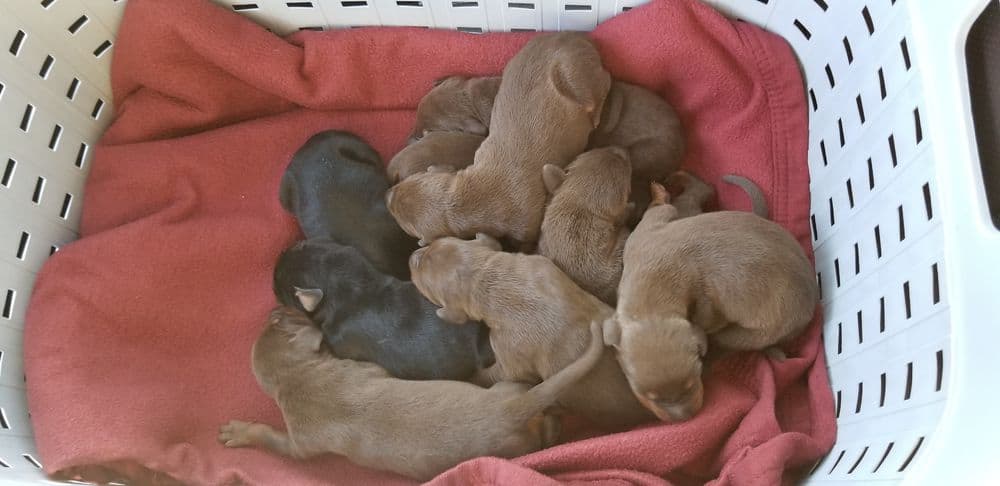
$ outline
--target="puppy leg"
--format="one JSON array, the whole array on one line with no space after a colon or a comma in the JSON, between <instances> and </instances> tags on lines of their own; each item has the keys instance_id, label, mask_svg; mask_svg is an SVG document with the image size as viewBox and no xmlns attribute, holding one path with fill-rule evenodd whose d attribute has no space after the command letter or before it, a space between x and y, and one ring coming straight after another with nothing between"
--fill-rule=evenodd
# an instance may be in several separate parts
<instances>
[{"instance_id":1,"label":"puppy leg","mask_svg":"<svg viewBox=\"0 0 1000 486\"><path fill-rule=\"evenodd\" d=\"M299 458L304 458L316 454L305 454L295 446L287 434L275 430L266 424L250 423L233 420L220 428L218 440L226 446L231 448L246 447L262 447L280 455Z\"/></svg>"}]
</instances>

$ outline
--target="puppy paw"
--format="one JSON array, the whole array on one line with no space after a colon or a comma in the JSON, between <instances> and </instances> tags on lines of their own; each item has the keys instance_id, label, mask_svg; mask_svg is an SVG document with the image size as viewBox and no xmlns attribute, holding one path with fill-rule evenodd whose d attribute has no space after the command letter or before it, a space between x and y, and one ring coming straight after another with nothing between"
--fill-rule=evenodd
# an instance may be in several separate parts
<instances>
[{"instance_id":1,"label":"puppy paw","mask_svg":"<svg viewBox=\"0 0 1000 486\"><path fill-rule=\"evenodd\" d=\"M650 183L651 200L649 206L649 207L653 207L666 204L670 202L670 196L664 185L654 181Z\"/></svg>"},{"instance_id":2,"label":"puppy paw","mask_svg":"<svg viewBox=\"0 0 1000 486\"><path fill-rule=\"evenodd\" d=\"M221 427L218 437L218 441L227 447L234 448L251 446L255 444L255 437L253 431L255 424L233 420Z\"/></svg>"},{"instance_id":3,"label":"puppy paw","mask_svg":"<svg viewBox=\"0 0 1000 486\"><path fill-rule=\"evenodd\" d=\"M787 357L784 351L777 347L768 347L763 350L763 353L770 358L778 362L786 361Z\"/></svg>"}]
</instances>

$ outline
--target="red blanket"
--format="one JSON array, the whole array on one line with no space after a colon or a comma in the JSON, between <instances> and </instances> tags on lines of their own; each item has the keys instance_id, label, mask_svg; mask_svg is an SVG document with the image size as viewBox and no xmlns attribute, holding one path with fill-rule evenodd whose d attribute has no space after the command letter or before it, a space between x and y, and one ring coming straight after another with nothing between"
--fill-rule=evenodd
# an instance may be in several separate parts
<instances>
[{"instance_id":1,"label":"red blanket","mask_svg":"<svg viewBox=\"0 0 1000 486\"><path fill-rule=\"evenodd\" d=\"M112 72L117 118L97 148L86 190L81 239L56 254L40 272L29 310L24 346L29 400L39 451L48 472L82 464L133 461L195 484L313 484L355 481L405 483L401 478L356 467L335 455L302 463L254 450L227 450L216 442L217 427L232 417L282 425L277 406L260 391L250 371L250 347L275 301L270 288L272 266L280 250L299 237L295 223L280 207L276 193L280 177L293 152L315 131L333 128L352 131L366 139L387 159L402 147L418 101L435 79L448 74L495 75L532 34L473 35L424 29L372 29L299 33L284 41L238 15L203 0L131 0L121 27ZM747 199L737 188L717 183L723 173L737 172L758 181L769 196L773 217L809 248L806 99L794 56L783 40L750 25L729 20L693 0L661 0L604 23L593 32L607 67L615 77L654 89L679 109L690 145L685 166L719 186L721 207L747 209ZM678 425L656 424L599 438L584 429L574 432L577 441L509 461L486 457L463 464L435 479L436 484L608 483L677 484L777 484L808 468L834 443L835 425L818 319L790 350L788 360L778 364L755 354L732 355L710 370L704 410L692 420Z\"/></svg>"}]
</instances>

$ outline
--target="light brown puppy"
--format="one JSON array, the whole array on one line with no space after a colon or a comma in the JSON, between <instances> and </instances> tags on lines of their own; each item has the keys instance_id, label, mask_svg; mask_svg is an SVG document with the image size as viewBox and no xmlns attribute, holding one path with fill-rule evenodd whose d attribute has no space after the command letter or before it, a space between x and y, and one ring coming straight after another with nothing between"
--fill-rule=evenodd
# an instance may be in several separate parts
<instances>
[{"instance_id":1,"label":"light brown puppy","mask_svg":"<svg viewBox=\"0 0 1000 486\"><path fill-rule=\"evenodd\" d=\"M387 175L391 184L395 184L404 179L418 173L426 172L429 167L436 166L457 170L462 169L472 164L476 151L485 139L484 136L469 133L453 131L432 131L404 148L392 158L387 168Z\"/></svg>"},{"instance_id":2,"label":"light brown puppy","mask_svg":"<svg viewBox=\"0 0 1000 486\"><path fill-rule=\"evenodd\" d=\"M262 389L278 402L288 432L280 432L264 424L232 421L221 427L218 439L228 447L260 446L278 454L304 459L326 453L342 454L358 465L395 472L416 479L427 480L467 459L483 456L516 457L553 444L553 437L546 437L553 419L541 415L567 387L587 374L605 352L599 322L591 326L588 340L575 360L536 387L502 381L488 389L457 381L408 381L394 378L375 364L337 358L321 347L323 333L295 308L279 307L270 314L267 326L253 347L253 371Z\"/></svg>"},{"instance_id":3,"label":"light brown puppy","mask_svg":"<svg viewBox=\"0 0 1000 486\"><path fill-rule=\"evenodd\" d=\"M709 344L730 350L762 350L795 336L805 328L814 314L818 293L812 265L795 239L779 225L750 213L729 211L712 212L676 220L677 209L669 204L656 204L667 196L662 186L655 185L654 202L626 243L617 311L604 325L605 341L617 350L617 356L637 398L664 421L686 420L701 408L703 399L702 360Z\"/></svg>"},{"instance_id":4,"label":"light brown puppy","mask_svg":"<svg viewBox=\"0 0 1000 486\"><path fill-rule=\"evenodd\" d=\"M636 205L631 222L633 226L640 219L644 209L650 202L649 181L663 182L666 177L680 168L685 148L683 132L677 113L663 98L644 88L620 81L613 83L605 103L600 124L591 135L590 147L619 146L628 150L632 168L632 182L631 199Z\"/></svg>"},{"instance_id":5,"label":"light brown puppy","mask_svg":"<svg viewBox=\"0 0 1000 486\"><path fill-rule=\"evenodd\" d=\"M404 231L426 243L443 236L471 237L480 232L529 244L537 242L547 192L540 176L543 165L550 163L563 167L584 150L591 132L600 120L602 107L610 85L610 76L604 69L595 46L584 34L563 32L536 36L509 62L504 71L492 112L489 135L477 151L474 164L457 172L431 172L415 175L402 181L386 194L387 206Z\"/></svg>"},{"instance_id":6,"label":"light brown puppy","mask_svg":"<svg viewBox=\"0 0 1000 486\"><path fill-rule=\"evenodd\" d=\"M537 253L548 258L583 289L610 305L614 305L622 270L622 254L629 231L625 223L632 212L629 198L631 167L624 149L615 147L589 150L578 157L564 170L553 165L543 166L543 179L552 197L544 213Z\"/></svg>"},{"instance_id":7,"label":"light brown puppy","mask_svg":"<svg viewBox=\"0 0 1000 486\"><path fill-rule=\"evenodd\" d=\"M497 363L483 374L480 381L486 383L502 380L536 383L551 376L576 359L587 348L589 323L608 319L614 310L579 287L545 256L501 253L499 243L489 236L479 235L476 240L467 241L454 238L442 238L411 255L410 266L414 283L427 298L442 308L439 314L442 318L458 323L468 319L481 320L490 328L490 341ZM562 395L558 402L562 407L585 416L605 427L627 427L651 420L655 417L635 400L612 352L609 348L594 369Z\"/></svg>"},{"instance_id":8,"label":"light brown puppy","mask_svg":"<svg viewBox=\"0 0 1000 486\"><path fill-rule=\"evenodd\" d=\"M649 202L649 181L661 181L679 168L683 155L685 146L682 128L675 110L661 97L641 87L620 81L613 81L605 101L599 125L590 135L588 148L619 146L628 150L633 172L631 199L636 205L630 225L635 226ZM490 113L500 82L500 77L470 78L448 77L428 93L418 107L414 134L444 129L481 133L489 129L489 118L482 115Z\"/></svg>"},{"instance_id":9,"label":"light brown puppy","mask_svg":"<svg viewBox=\"0 0 1000 486\"><path fill-rule=\"evenodd\" d=\"M437 81L431 91L421 99L416 110L416 119L414 127L408 139L408 143L413 143L431 132L440 131L462 132L483 136L487 136L493 106L500 82L500 77L469 78L460 76L450 76Z\"/></svg>"}]
</instances>

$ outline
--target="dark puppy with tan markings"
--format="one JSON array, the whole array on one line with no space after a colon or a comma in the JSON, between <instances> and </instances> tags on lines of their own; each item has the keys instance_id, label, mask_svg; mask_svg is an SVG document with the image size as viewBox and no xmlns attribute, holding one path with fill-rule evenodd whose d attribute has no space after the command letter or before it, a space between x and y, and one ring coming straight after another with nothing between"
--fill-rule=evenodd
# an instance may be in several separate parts
<instances>
[{"instance_id":1,"label":"dark puppy with tan markings","mask_svg":"<svg viewBox=\"0 0 1000 486\"><path fill-rule=\"evenodd\" d=\"M399 228L385 206L384 195L389 186L380 157L368 144L353 134L333 130L316 133L294 155L281 181L279 198L284 208L296 217L306 238L329 237L339 243L357 248L379 271L403 279L408 279L407 258L417 246L416 241Z\"/></svg>"},{"instance_id":2,"label":"dark puppy with tan markings","mask_svg":"<svg viewBox=\"0 0 1000 486\"><path fill-rule=\"evenodd\" d=\"M339 358L322 349L323 335L306 316L292 308L280 307L270 314L266 327L252 348L252 369L261 388L279 404L287 432L278 431L265 424L232 421L222 426L217 439L227 447L259 446L274 453L304 460L327 453L341 454L358 465L390 471L424 481L466 460L484 456L512 458L555 444L553 420L543 414L568 387L588 373L604 352L599 323L591 324L587 346L572 363L535 387L502 381L487 389L455 381L411 381L395 378L375 364Z\"/></svg>"},{"instance_id":3,"label":"dark puppy with tan markings","mask_svg":"<svg viewBox=\"0 0 1000 486\"><path fill-rule=\"evenodd\" d=\"M796 336L811 322L819 296L812 265L797 241L783 227L751 213L731 211L712 212L676 220L677 209L666 202L667 194L661 185L653 185L654 201L625 245L623 272L615 316L604 323L605 341L617 350L618 359L637 398L663 421L687 420L701 408L703 400L702 360L710 345L732 350L764 350Z\"/></svg>"},{"instance_id":4,"label":"dark puppy with tan markings","mask_svg":"<svg viewBox=\"0 0 1000 486\"><path fill-rule=\"evenodd\" d=\"M600 121L601 111L611 80L592 41L581 33L563 32L538 36L528 42L506 66L493 107L489 135L476 152L473 165L456 172L430 167L436 170L407 178L390 190L386 197L388 208L404 230L426 243L443 236L471 237L480 232L499 238L506 237L528 247L536 244L544 210L546 191L540 176L544 164L564 166L585 149L591 131Z\"/></svg>"},{"instance_id":5,"label":"dark puppy with tan markings","mask_svg":"<svg viewBox=\"0 0 1000 486\"><path fill-rule=\"evenodd\" d=\"M305 311L321 327L326 342L338 357L376 363L398 378L411 379L445 379L466 380L479 370L494 363L493 353L488 341L488 329L481 325L455 326L444 322L436 315L437 307L425 299L411 282L379 273L355 248L341 245L328 238L316 238L300 242L284 252L278 260L274 275L274 291L280 303Z\"/></svg>"},{"instance_id":6,"label":"dark puppy with tan markings","mask_svg":"<svg viewBox=\"0 0 1000 486\"><path fill-rule=\"evenodd\" d=\"M503 380L535 383L547 379L578 358L587 346L590 323L612 317L613 309L579 287L546 257L538 255L512 254L500 251L500 243L487 235L478 235L476 240L441 238L414 253L410 261L413 282L428 299L442 307L442 316L451 322L460 323L467 319L482 320L490 329L490 341L496 356L496 364L483 372L477 382L485 385ZM655 419L635 398L610 348L591 372L563 394L558 403L561 407L585 416L602 426L616 428L631 426Z\"/></svg>"},{"instance_id":7,"label":"dark puppy with tan markings","mask_svg":"<svg viewBox=\"0 0 1000 486\"><path fill-rule=\"evenodd\" d=\"M582 288L609 305L614 305L622 269L622 254L629 231L625 224L632 211L629 199L631 168L625 150L616 147L591 150L580 155L565 170L552 165L543 167L543 180L552 197L546 209L539 238L538 253L549 258Z\"/></svg>"}]
</instances>

